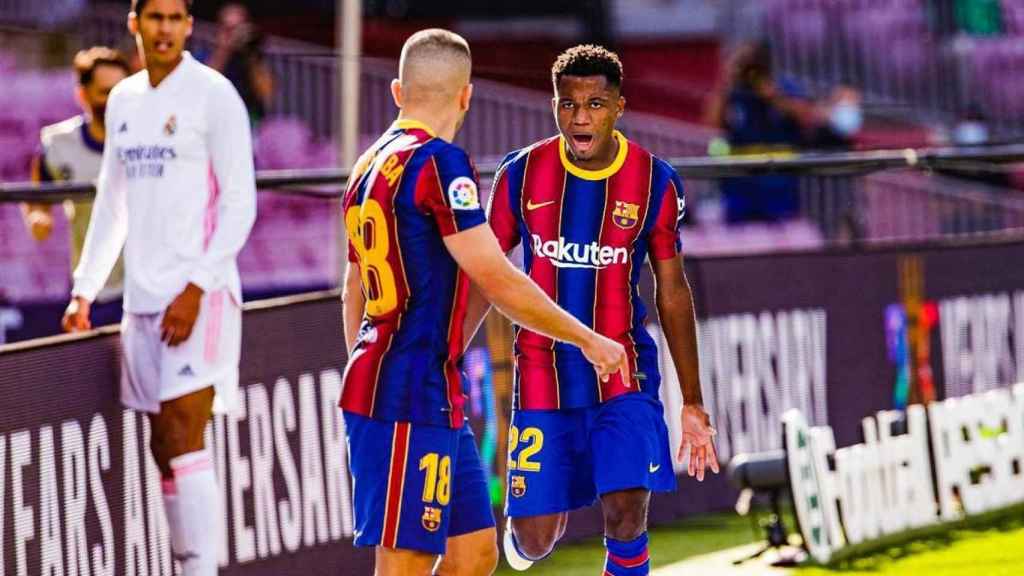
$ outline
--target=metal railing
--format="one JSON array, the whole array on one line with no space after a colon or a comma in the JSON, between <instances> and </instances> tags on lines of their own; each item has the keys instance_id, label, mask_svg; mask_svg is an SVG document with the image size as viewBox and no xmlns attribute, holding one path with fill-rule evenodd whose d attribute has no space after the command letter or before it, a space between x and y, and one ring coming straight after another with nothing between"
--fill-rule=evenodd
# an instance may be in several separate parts
<instances>
[{"instance_id":1,"label":"metal railing","mask_svg":"<svg viewBox=\"0 0 1024 576\"><path fill-rule=\"evenodd\" d=\"M939 218L950 217L950 226L927 225L920 227L885 224L872 239L926 239L938 233L944 237L992 231L989 221L984 226L970 224L982 219L979 215L998 211L1007 215L999 229L1024 228L1024 196L1016 198L1016 192L934 174L933 170L950 170L960 168L1001 170L1000 165L1024 161L1024 144L988 147L881 150L861 152L751 155L743 157L676 157L668 160L687 183L688 196L695 183L713 183L721 178L784 174L800 176L801 216L814 220L828 216L827 198L837 195L835 183L840 179L862 177L856 193L859 201L870 201L857 207L863 217L891 211ZM286 195L338 200L349 173L346 168L260 171L256 183L260 189ZM14 202L59 202L69 198L87 198L94 194L93 184L81 182L45 183L0 183L0 204ZM479 164L479 172L486 185L497 169L494 161Z\"/></svg>"},{"instance_id":2,"label":"metal railing","mask_svg":"<svg viewBox=\"0 0 1024 576\"><path fill-rule=\"evenodd\" d=\"M679 157L670 161L684 178L691 224L683 234L688 255L757 253L817 249L836 245L939 240L957 241L993 237L1024 238L1024 199L1016 192L935 175L930 169L977 168L1024 160L1024 145L972 150L930 149L729 158ZM339 197L349 172L344 169L261 171L256 175L260 194L259 217L239 260L246 289L255 294L270 294L336 285L343 266ZM59 299L67 293L67 242L34 243L27 235L14 203L27 201L56 203L68 198L84 199L95 193L90 183L0 183L0 269L4 280L0 288L0 299L11 301ZM724 177L782 174L793 174L799 196L796 216L785 221L734 226L722 224L718 181ZM479 165L485 192L496 168L492 161ZM67 234L63 219L56 219L55 236Z\"/></svg>"}]
</instances>

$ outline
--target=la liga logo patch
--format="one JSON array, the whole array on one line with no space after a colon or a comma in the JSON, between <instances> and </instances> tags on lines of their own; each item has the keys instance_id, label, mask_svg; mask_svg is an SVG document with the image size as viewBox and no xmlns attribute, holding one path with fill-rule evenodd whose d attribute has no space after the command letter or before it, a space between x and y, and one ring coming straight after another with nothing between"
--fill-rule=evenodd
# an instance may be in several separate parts
<instances>
[{"instance_id":1,"label":"la liga logo patch","mask_svg":"<svg viewBox=\"0 0 1024 576\"><path fill-rule=\"evenodd\" d=\"M480 208L480 204L477 186L475 182L470 178L462 176L454 179L450 184L447 191L451 208L455 210L471 210Z\"/></svg>"}]
</instances>

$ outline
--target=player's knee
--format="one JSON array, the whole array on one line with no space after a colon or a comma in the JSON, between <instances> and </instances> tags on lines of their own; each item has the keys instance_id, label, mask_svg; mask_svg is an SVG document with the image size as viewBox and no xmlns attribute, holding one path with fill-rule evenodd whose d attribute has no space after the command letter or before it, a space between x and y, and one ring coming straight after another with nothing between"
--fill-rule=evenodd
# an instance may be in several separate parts
<instances>
[{"instance_id":1,"label":"player's knee","mask_svg":"<svg viewBox=\"0 0 1024 576\"><path fill-rule=\"evenodd\" d=\"M533 523L528 526L521 525L517 526L513 519L513 527L516 543L520 551L530 558L538 559L550 554L564 529L559 522Z\"/></svg>"},{"instance_id":2,"label":"player's knee","mask_svg":"<svg viewBox=\"0 0 1024 576\"><path fill-rule=\"evenodd\" d=\"M633 540L646 531L646 508L639 506L605 506L605 534L617 540L626 541Z\"/></svg>"},{"instance_id":3,"label":"player's knee","mask_svg":"<svg viewBox=\"0 0 1024 576\"><path fill-rule=\"evenodd\" d=\"M496 542L492 541L486 546L481 546L477 552L471 560L471 565L465 573L466 576L490 576L496 569L498 562L498 550ZM462 576L461 570L459 575Z\"/></svg>"},{"instance_id":4,"label":"player's knee","mask_svg":"<svg viewBox=\"0 0 1024 576\"><path fill-rule=\"evenodd\" d=\"M165 408L154 422L151 445L154 450L154 456L159 460L163 459L168 462L175 457L204 449L203 433L206 423L198 420L195 415L183 410L172 408Z\"/></svg>"}]
</instances>

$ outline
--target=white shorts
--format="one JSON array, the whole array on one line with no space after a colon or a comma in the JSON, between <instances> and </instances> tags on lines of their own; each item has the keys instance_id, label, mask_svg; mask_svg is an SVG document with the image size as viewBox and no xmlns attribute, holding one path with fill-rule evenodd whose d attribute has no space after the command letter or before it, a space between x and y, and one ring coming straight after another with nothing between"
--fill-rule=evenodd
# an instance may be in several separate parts
<instances>
[{"instance_id":1,"label":"white shorts","mask_svg":"<svg viewBox=\"0 0 1024 576\"><path fill-rule=\"evenodd\" d=\"M237 398L241 341L241 309L226 289L203 295L198 316L192 332L187 340L172 348L161 340L161 324L164 313L144 314L125 313L121 324L122 356L121 401L127 407L151 413L159 413L161 402L183 396L210 386L215 388L214 413L223 413L233 411Z\"/></svg>"}]
</instances>

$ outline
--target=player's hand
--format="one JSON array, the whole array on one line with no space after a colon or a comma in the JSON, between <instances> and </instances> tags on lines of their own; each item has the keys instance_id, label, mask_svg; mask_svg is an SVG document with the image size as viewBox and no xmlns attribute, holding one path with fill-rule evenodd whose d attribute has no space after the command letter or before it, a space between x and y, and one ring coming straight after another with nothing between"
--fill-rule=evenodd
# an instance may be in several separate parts
<instances>
[{"instance_id":1,"label":"player's hand","mask_svg":"<svg viewBox=\"0 0 1024 576\"><path fill-rule=\"evenodd\" d=\"M82 332L91 329L91 323L89 318L90 308L90 302L81 296L74 296L66 309L62 321L62 327L65 332Z\"/></svg>"},{"instance_id":2,"label":"player's hand","mask_svg":"<svg viewBox=\"0 0 1024 576\"><path fill-rule=\"evenodd\" d=\"M687 472L690 477L696 476L698 481L703 481L705 471L708 467L715 473L719 473L719 465L713 440L717 432L710 424L710 418L700 404L683 405L681 412L682 440L677 457L680 462L689 454L688 468Z\"/></svg>"},{"instance_id":3,"label":"player's hand","mask_svg":"<svg viewBox=\"0 0 1024 576\"><path fill-rule=\"evenodd\" d=\"M194 284L189 283L183 292L175 298L165 311L161 325L161 340L165 342L170 346L177 346L189 338L199 313L201 298L204 291Z\"/></svg>"},{"instance_id":4,"label":"player's hand","mask_svg":"<svg viewBox=\"0 0 1024 576\"><path fill-rule=\"evenodd\" d=\"M53 227L53 220L51 215L48 211L38 210L31 210L26 217L26 221L34 240L41 242L47 239L51 234Z\"/></svg>"},{"instance_id":5,"label":"player's hand","mask_svg":"<svg viewBox=\"0 0 1024 576\"><path fill-rule=\"evenodd\" d=\"M582 353L594 366L601 381L606 382L611 374L617 371L620 373L624 385L630 388L631 384L628 359L624 347L617 342L595 333L581 349Z\"/></svg>"}]
</instances>

